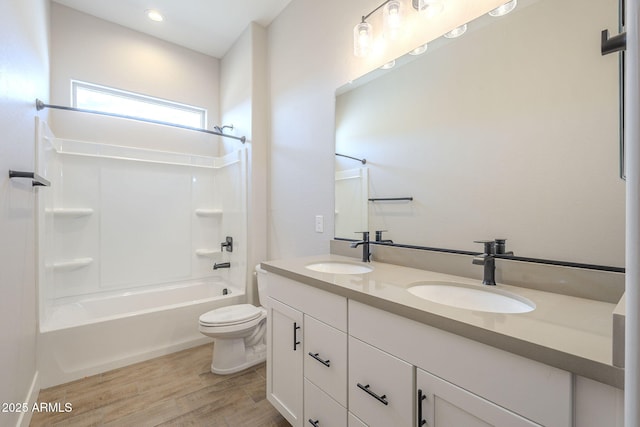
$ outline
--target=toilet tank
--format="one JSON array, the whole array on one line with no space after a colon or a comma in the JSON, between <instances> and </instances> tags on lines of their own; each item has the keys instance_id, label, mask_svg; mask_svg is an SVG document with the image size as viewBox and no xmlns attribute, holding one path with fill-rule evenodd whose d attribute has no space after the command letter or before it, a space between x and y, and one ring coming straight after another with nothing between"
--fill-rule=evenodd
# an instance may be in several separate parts
<instances>
[{"instance_id":1,"label":"toilet tank","mask_svg":"<svg viewBox=\"0 0 640 427\"><path fill-rule=\"evenodd\" d=\"M257 279L258 294L259 302L262 307L266 307L267 301L267 292L268 272L261 268L260 264L255 266L255 271Z\"/></svg>"}]
</instances>

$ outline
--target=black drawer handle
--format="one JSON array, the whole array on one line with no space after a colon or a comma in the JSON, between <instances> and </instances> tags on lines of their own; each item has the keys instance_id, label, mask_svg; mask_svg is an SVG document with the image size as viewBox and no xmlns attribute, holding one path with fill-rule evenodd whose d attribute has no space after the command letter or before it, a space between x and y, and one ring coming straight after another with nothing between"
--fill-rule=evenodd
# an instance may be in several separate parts
<instances>
[{"instance_id":1,"label":"black drawer handle","mask_svg":"<svg viewBox=\"0 0 640 427\"><path fill-rule=\"evenodd\" d=\"M385 405L388 405L389 403L386 399L386 395L379 396L379 395L369 390L370 385L368 384L364 386L362 384L358 383L357 385L360 389L364 391Z\"/></svg>"},{"instance_id":2,"label":"black drawer handle","mask_svg":"<svg viewBox=\"0 0 640 427\"><path fill-rule=\"evenodd\" d=\"M315 421L310 418L308 421L309 423L315 427L319 427L320 425L319 420L315 420Z\"/></svg>"},{"instance_id":3,"label":"black drawer handle","mask_svg":"<svg viewBox=\"0 0 640 427\"><path fill-rule=\"evenodd\" d=\"M426 395L422 393L422 389L418 389L418 399L417 403L418 409L418 427L420 427L427 423L427 421L423 419L423 408L422 401L426 399Z\"/></svg>"},{"instance_id":4,"label":"black drawer handle","mask_svg":"<svg viewBox=\"0 0 640 427\"><path fill-rule=\"evenodd\" d=\"M330 360L325 360L321 359L318 355L320 353L314 353L310 352L307 354L313 358L327 367L330 367Z\"/></svg>"},{"instance_id":5,"label":"black drawer handle","mask_svg":"<svg viewBox=\"0 0 640 427\"><path fill-rule=\"evenodd\" d=\"M296 351L297 349L297 345L301 344L300 343L297 339L297 330L301 328L297 324L297 322L294 322L293 327L293 350Z\"/></svg>"}]
</instances>

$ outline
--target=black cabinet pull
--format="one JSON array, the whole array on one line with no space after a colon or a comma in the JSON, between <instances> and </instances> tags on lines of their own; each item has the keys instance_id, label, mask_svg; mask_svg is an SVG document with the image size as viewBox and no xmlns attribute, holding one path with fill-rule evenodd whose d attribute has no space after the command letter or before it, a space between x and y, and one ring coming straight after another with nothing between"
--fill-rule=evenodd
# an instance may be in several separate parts
<instances>
[{"instance_id":1,"label":"black cabinet pull","mask_svg":"<svg viewBox=\"0 0 640 427\"><path fill-rule=\"evenodd\" d=\"M309 423L315 427L319 427L320 425L319 420L315 420L315 421L310 418L308 421Z\"/></svg>"},{"instance_id":2,"label":"black cabinet pull","mask_svg":"<svg viewBox=\"0 0 640 427\"><path fill-rule=\"evenodd\" d=\"M389 403L386 399L386 395L379 396L379 395L373 392L369 389L370 385L368 384L364 386L362 384L358 383L356 384L359 388L385 405L388 405Z\"/></svg>"},{"instance_id":3,"label":"black cabinet pull","mask_svg":"<svg viewBox=\"0 0 640 427\"><path fill-rule=\"evenodd\" d=\"M301 328L297 324L297 322L294 322L293 327L293 350L296 351L297 349L297 345L301 344L299 343L301 342L297 341L297 330Z\"/></svg>"},{"instance_id":4,"label":"black cabinet pull","mask_svg":"<svg viewBox=\"0 0 640 427\"><path fill-rule=\"evenodd\" d=\"M424 394L423 393L421 389L418 389L418 399L417 403L418 409L418 427L420 427L426 424L426 420L423 419L423 408L422 401L426 399L426 395Z\"/></svg>"},{"instance_id":5,"label":"black cabinet pull","mask_svg":"<svg viewBox=\"0 0 640 427\"><path fill-rule=\"evenodd\" d=\"M330 367L330 360L325 360L321 359L318 355L320 353L314 353L310 352L307 354L313 358L327 367Z\"/></svg>"}]
</instances>

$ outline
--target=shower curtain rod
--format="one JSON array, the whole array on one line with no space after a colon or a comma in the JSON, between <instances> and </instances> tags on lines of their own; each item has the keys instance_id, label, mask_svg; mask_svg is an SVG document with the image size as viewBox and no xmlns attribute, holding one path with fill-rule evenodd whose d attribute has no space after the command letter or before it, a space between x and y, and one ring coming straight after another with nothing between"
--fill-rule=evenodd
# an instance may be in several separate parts
<instances>
[{"instance_id":1,"label":"shower curtain rod","mask_svg":"<svg viewBox=\"0 0 640 427\"><path fill-rule=\"evenodd\" d=\"M46 104L42 101L36 98L36 109L39 111L45 108L49 108L86 113L108 116L133 120L149 123L162 125L201 132L229 138L241 141L243 144L247 141L245 136L239 137L205 129L176 124L172 123L124 115L114 113L110 113L98 111L64 106Z\"/></svg>"},{"instance_id":2,"label":"shower curtain rod","mask_svg":"<svg viewBox=\"0 0 640 427\"><path fill-rule=\"evenodd\" d=\"M361 162L362 164L366 164L367 162L367 160L366 159L362 159L346 155L337 153L334 154L337 156L343 157L355 160Z\"/></svg>"}]
</instances>

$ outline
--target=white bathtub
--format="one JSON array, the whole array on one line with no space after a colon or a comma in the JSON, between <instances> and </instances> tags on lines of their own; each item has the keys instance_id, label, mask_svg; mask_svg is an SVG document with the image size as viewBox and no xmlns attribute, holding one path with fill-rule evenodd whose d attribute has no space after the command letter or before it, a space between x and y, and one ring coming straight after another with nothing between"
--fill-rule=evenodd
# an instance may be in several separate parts
<instances>
[{"instance_id":1,"label":"white bathtub","mask_svg":"<svg viewBox=\"0 0 640 427\"><path fill-rule=\"evenodd\" d=\"M212 341L198 332L198 318L202 313L219 307L245 302L244 290L222 281L176 283L162 288L127 292L119 295L79 298L61 301L43 311L38 342L39 372L41 387L45 388L202 344Z\"/></svg>"}]
</instances>

